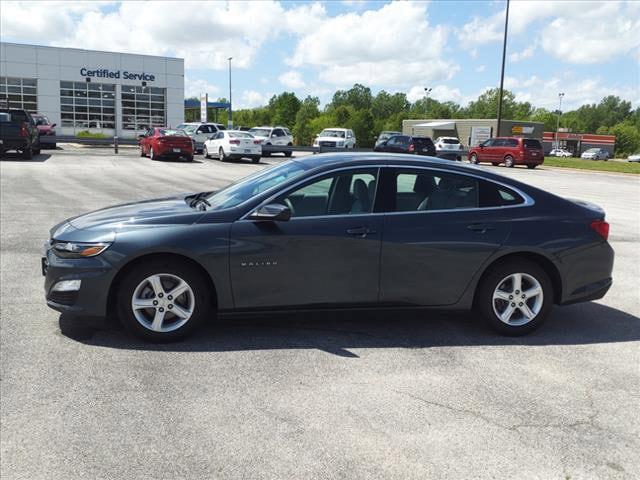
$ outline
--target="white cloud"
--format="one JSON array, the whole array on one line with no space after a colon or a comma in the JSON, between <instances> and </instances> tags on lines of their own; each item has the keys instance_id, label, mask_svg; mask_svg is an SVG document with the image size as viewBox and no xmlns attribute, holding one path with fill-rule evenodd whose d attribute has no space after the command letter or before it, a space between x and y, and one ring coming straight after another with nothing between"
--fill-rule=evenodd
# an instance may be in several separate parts
<instances>
[{"instance_id":1,"label":"white cloud","mask_svg":"<svg viewBox=\"0 0 640 480\"><path fill-rule=\"evenodd\" d=\"M279 81L286 87L294 89L298 89L304 87L305 83L300 72L293 70L286 72L279 76Z\"/></svg>"},{"instance_id":2,"label":"white cloud","mask_svg":"<svg viewBox=\"0 0 640 480\"><path fill-rule=\"evenodd\" d=\"M435 85L429 95L429 98L442 102L451 101L462 104L467 103L469 99L464 96L458 88L451 88L445 85ZM425 97L424 86L417 85L412 87L407 93L407 99L411 102L415 102L420 99Z\"/></svg>"},{"instance_id":3,"label":"white cloud","mask_svg":"<svg viewBox=\"0 0 640 480\"><path fill-rule=\"evenodd\" d=\"M249 108L253 108L265 105L268 101L272 94L263 94L257 91L253 90L244 90L241 95L241 100L238 104L233 106L233 108L238 109Z\"/></svg>"},{"instance_id":4,"label":"white cloud","mask_svg":"<svg viewBox=\"0 0 640 480\"><path fill-rule=\"evenodd\" d=\"M199 98L202 93L208 93L210 101L213 101L212 97L215 96L217 97L221 90L218 86L214 85L203 79L192 79L189 77L185 77L185 98L197 97Z\"/></svg>"},{"instance_id":5,"label":"white cloud","mask_svg":"<svg viewBox=\"0 0 640 480\"><path fill-rule=\"evenodd\" d=\"M512 53L509 57L511 61L518 61L533 56L537 41L548 54L570 63L601 63L618 56L638 51L640 47L640 3L632 1L622 2L616 1L600 2L578 1L546 1L512 1L509 16L509 42L523 36L534 43L520 52ZM461 45L471 47L502 40L505 12L502 10L484 18L475 17L456 32ZM538 38L532 38L532 32L537 29L531 25L535 22L542 22L541 28L536 30Z\"/></svg>"},{"instance_id":6,"label":"white cloud","mask_svg":"<svg viewBox=\"0 0 640 480\"><path fill-rule=\"evenodd\" d=\"M41 2L2 2L1 28L3 37L21 39L46 38L52 45L142 54L178 56L185 59L186 68L226 69L230 55L236 68L247 68L252 65L262 45L284 33L300 33L326 14L324 7L317 3L295 6L286 10L280 2L265 0L260 2L238 1L211 4L211 9L196 1L168 2L158 1L113 3L112 8L101 10L102 4L95 2L62 2L44 7Z\"/></svg>"},{"instance_id":7,"label":"white cloud","mask_svg":"<svg viewBox=\"0 0 640 480\"><path fill-rule=\"evenodd\" d=\"M480 73L485 71L486 67L483 63L482 65L477 66L475 69L476 72Z\"/></svg>"},{"instance_id":8,"label":"white cloud","mask_svg":"<svg viewBox=\"0 0 640 480\"><path fill-rule=\"evenodd\" d=\"M519 52L515 52L510 54L508 59L512 62L518 62L525 59L532 57L535 52L535 46L532 45Z\"/></svg>"},{"instance_id":9,"label":"white cloud","mask_svg":"<svg viewBox=\"0 0 640 480\"><path fill-rule=\"evenodd\" d=\"M383 6L376 10L368 10L361 13L346 13L317 22L299 41L292 58L287 62L294 67L311 66L318 68L320 79L332 85L345 86L358 82L374 86L405 86L422 81L450 79L459 68L456 64L441 57L445 49L448 30L442 26L431 27L427 22L427 3L395 2Z\"/></svg>"}]
</instances>

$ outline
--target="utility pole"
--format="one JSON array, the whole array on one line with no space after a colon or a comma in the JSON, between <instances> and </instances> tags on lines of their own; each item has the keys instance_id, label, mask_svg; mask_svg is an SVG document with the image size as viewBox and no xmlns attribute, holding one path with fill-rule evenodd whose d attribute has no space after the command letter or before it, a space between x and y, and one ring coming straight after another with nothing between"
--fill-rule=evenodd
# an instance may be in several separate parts
<instances>
[{"instance_id":1,"label":"utility pole","mask_svg":"<svg viewBox=\"0 0 640 480\"><path fill-rule=\"evenodd\" d=\"M425 87L424 89L426 98L425 103L425 117L428 117L428 105L429 95L432 90L432 88L429 88Z\"/></svg>"},{"instance_id":2,"label":"utility pole","mask_svg":"<svg viewBox=\"0 0 640 480\"><path fill-rule=\"evenodd\" d=\"M509 0L507 0L505 20L504 35L503 45L502 62L501 77L500 81L499 98L498 110L497 123L497 132L496 136L500 136L502 116L503 87L504 81L505 62L506 56L507 34L508 28L509 6Z\"/></svg>"},{"instance_id":3,"label":"utility pole","mask_svg":"<svg viewBox=\"0 0 640 480\"><path fill-rule=\"evenodd\" d=\"M229 107L228 124L228 128L231 129L233 128L232 109L232 86L231 65L231 61L234 57L230 57L228 58L229 64Z\"/></svg>"},{"instance_id":4,"label":"utility pole","mask_svg":"<svg viewBox=\"0 0 640 480\"><path fill-rule=\"evenodd\" d=\"M566 93L560 93L558 94L559 100L559 105L557 122L555 144L555 149L559 148L559 142L558 135L559 131L560 119L562 111L561 107L562 103L562 100L565 94Z\"/></svg>"}]
</instances>

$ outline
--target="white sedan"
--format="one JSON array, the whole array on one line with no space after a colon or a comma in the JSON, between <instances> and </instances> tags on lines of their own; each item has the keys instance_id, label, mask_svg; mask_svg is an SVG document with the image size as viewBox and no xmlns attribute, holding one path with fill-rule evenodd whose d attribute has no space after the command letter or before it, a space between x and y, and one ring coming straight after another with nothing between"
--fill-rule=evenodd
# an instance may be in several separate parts
<instances>
[{"instance_id":1,"label":"white sedan","mask_svg":"<svg viewBox=\"0 0 640 480\"><path fill-rule=\"evenodd\" d=\"M557 149L553 149L549 152L549 156L562 157L572 157L572 153L569 151L565 149L559 148L555 148Z\"/></svg>"},{"instance_id":2,"label":"white sedan","mask_svg":"<svg viewBox=\"0 0 640 480\"><path fill-rule=\"evenodd\" d=\"M206 158L216 157L223 162L231 159L250 158L255 164L260 161L262 153L261 141L249 133L244 131L228 130L222 130L212 135L209 139L204 142L203 153Z\"/></svg>"}]
</instances>

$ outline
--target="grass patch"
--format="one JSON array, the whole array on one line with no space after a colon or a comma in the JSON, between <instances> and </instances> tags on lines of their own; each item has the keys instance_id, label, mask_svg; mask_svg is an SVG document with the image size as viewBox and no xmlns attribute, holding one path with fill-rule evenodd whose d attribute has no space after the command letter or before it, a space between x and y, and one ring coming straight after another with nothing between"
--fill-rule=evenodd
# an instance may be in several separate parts
<instances>
[{"instance_id":1,"label":"grass patch","mask_svg":"<svg viewBox=\"0 0 640 480\"><path fill-rule=\"evenodd\" d=\"M87 131L81 131L76 134L77 139L78 138L85 138L100 139L104 139L109 138L108 136L102 133L94 133Z\"/></svg>"},{"instance_id":2,"label":"grass patch","mask_svg":"<svg viewBox=\"0 0 640 480\"><path fill-rule=\"evenodd\" d=\"M567 158L545 157L544 166L560 167L599 171L638 174L640 174L640 163L636 162L629 162L585 160L576 158Z\"/></svg>"}]
</instances>

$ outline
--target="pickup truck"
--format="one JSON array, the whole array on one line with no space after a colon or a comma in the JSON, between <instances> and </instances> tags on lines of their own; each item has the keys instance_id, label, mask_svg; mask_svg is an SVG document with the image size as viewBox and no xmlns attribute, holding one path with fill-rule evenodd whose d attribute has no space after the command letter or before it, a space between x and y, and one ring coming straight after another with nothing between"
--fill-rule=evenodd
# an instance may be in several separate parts
<instances>
[{"instance_id":1,"label":"pickup truck","mask_svg":"<svg viewBox=\"0 0 640 480\"><path fill-rule=\"evenodd\" d=\"M34 121L29 113L23 110L14 109L0 108L0 156L9 150L14 150L21 153L24 159L31 159L34 155L40 154L40 148L39 133Z\"/></svg>"}]
</instances>

